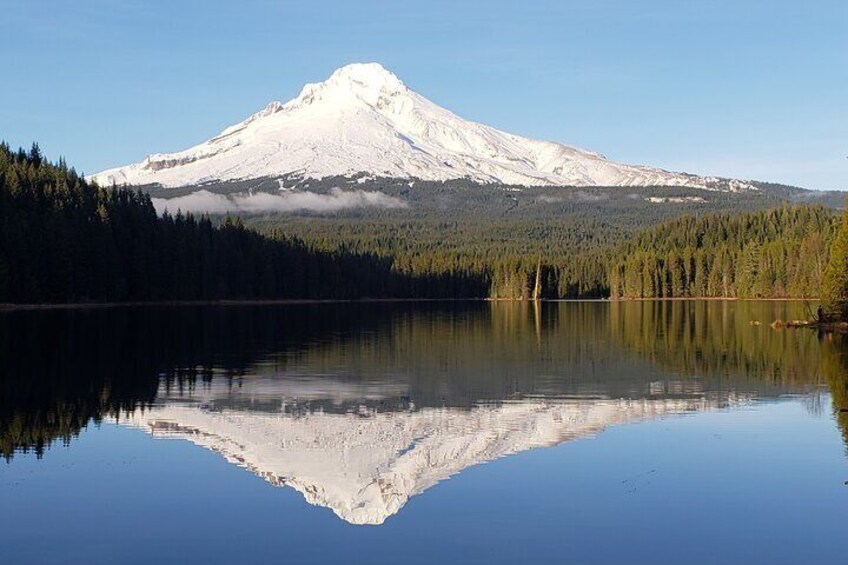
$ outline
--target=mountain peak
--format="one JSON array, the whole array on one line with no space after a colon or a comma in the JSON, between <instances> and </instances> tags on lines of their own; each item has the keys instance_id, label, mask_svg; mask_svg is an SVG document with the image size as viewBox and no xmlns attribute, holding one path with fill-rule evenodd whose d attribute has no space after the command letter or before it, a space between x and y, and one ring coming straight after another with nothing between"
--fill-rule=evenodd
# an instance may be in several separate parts
<instances>
[{"instance_id":1,"label":"mountain peak","mask_svg":"<svg viewBox=\"0 0 848 565\"><path fill-rule=\"evenodd\" d=\"M403 87L404 85L396 75L378 63L373 62L369 63L355 63L346 65L335 70L327 81L333 81L340 82L344 81L371 86Z\"/></svg>"},{"instance_id":2,"label":"mountain peak","mask_svg":"<svg viewBox=\"0 0 848 565\"><path fill-rule=\"evenodd\" d=\"M177 153L152 155L140 163L103 171L93 177L99 183L178 187L225 181L284 177L293 173L301 177L355 176L363 173L374 176L441 181L466 178L479 183L530 186L678 186L740 190L753 187L743 182L725 187L720 180L613 162L596 153L558 143L526 138L464 119L407 88L396 75L377 63L354 63L337 69L324 81L305 85L298 96L286 103L272 102L268 106L203 143Z\"/></svg>"},{"instance_id":3,"label":"mountain peak","mask_svg":"<svg viewBox=\"0 0 848 565\"><path fill-rule=\"evenodd\" d=\"M378 63L355 63L338 68L323 82L306 84L297 98L291 102L292 107L311 104L318 101L340 102L358 100L372 106L376 105L381 98L402 93L408 90L402 81L395 75Z\"/></svg>"}]
</instances>

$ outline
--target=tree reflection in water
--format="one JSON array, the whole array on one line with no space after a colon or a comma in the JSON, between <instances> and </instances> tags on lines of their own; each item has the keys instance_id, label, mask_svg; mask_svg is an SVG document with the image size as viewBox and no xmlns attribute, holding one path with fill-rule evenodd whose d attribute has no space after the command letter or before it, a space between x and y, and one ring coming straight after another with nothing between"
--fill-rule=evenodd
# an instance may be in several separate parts
<instances>
[{"instance_id":1,"label":"tree reflection in water","mask_svg":"<svg viewBox=\"0 0 848 565\"><path fill-rule=\"evenodd\" d=\"M534 399L604 398L609 399L727 397L737 394L771 398L786 394L809 394L811 410L820 391L829 390L837 420L848 445L848 340L844 336L818 335L808 330L772 330L770 320L804 317L805 306L791 302L642 301L613 303L489 303L479 302L316 304L209 307L160 307L7 312L0 315L0 451L9 460L15 452L32 450L41 455L54 441L70 442L87 424L109 417L120 419L155 404L158 396L175 397L221 383L236 390L252 379L270 379L283 393L249 401L253 410L287 409L305 412L404 411L435 407L469 409L478 405ZM237 394L222 402L243 402Z\"/></svg>"}]
</instances>

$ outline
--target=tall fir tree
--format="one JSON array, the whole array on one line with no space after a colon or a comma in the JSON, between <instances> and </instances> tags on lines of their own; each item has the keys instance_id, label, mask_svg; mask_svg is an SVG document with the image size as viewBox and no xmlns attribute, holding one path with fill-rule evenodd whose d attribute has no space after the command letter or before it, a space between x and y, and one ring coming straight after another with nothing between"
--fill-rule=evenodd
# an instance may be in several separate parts
<instances>
[{"instance_id":1,"label":"tall fir tree","mask_svg":"<svg viewBox=\"0 0 848 565\"><path fill-rule=\"evenodd\" d=\"M831 247L830 259L823 282L823 299L828 310L838 315L844 319L848 316L848 209L843 213L842 218L833 240Z\"/></svg>"}]
</instances>

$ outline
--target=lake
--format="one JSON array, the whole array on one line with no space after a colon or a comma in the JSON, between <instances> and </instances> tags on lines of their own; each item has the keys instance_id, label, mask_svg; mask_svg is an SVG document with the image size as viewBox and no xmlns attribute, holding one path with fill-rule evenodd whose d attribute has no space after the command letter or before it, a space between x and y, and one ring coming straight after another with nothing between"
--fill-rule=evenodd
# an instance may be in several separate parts
<instances>
[{"instance_id":1,"label":"lake","mask_svg":"<svg viewBox=\"0 0 848 565\"><path fill-rule=\"evenodd\" d=\"M845 562L848 545L844 532L848 519L848 340L806 329L772 329L771 321L808 318L811 305L797 302L648 301L509 303L467 302L398 302L78 309L0 313L0 502L3 563L213 563L265 561L312 563L520 563L524 562L781 563Z\"/></svg>"}]
</instances>

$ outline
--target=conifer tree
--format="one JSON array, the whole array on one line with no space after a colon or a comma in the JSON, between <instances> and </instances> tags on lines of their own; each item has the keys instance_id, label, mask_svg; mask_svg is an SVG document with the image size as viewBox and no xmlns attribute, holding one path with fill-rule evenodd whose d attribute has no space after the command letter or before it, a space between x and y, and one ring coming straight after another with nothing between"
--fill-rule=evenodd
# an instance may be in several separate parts
<instances>
[{"instance_id":1,"label":"conifer tree","mask_svg":"<svg viewBox=\"0 0 848 565\"><path fill-rule=\"evenodd\" d=\"M836 233L831 248L830 259L823 282L823 299L829 311L839 315L844 319L848 316L848 208L842 215L841 221Z\"/></svg>"}]
</instances>

